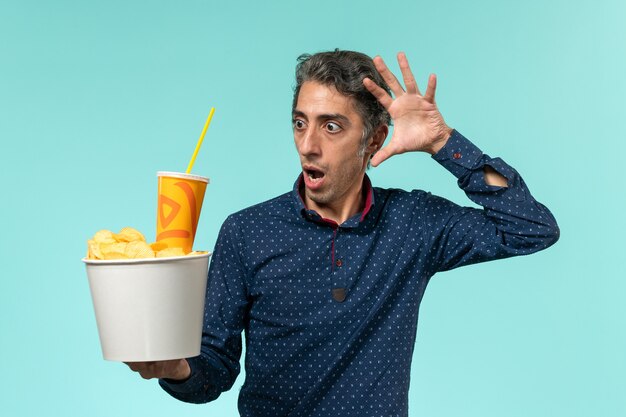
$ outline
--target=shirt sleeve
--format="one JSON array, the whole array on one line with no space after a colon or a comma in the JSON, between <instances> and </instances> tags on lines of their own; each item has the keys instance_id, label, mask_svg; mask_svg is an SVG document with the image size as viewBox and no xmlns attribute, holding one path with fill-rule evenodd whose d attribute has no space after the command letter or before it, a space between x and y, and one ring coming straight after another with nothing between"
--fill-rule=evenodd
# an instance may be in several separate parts
<instances>
[{"instance_id":1,"label":"shirt sleeve","mask_svg":"<svg viewBox=\"0 0 626 417\"><path fill-rule=\"evenodd\" d=\"M240 257L241 243L236 222L230 216L221 228L211 261L208 278L205 307L201 352L199 356L187 359L191 369L191 375L187 380L180 382L164 379L159 380L161 387L172 396L182 401L193 403L204 403L215 400L221 393L230 389L234 383L240 371L240 360L242 349L242 341L241 334L248 309L247 289L245 283L246 272Z\"/></svg>"},{"instance_id":2,"label":"shirt sleeve","mask_svg":"<svg viewBox=\"0 0 626 417\"><path fill-rule=\"evenodd\" d=\"M472 201L483 207L483 209L459 206L443 198L428 194L428 209L430 218L437 225L432 247L433 272L449 270L460 266L519 255L529 254L549 247L558 240L560 232L555 218L546 207L534 199L518 172L499 158L491 158L458 132L454 130L445 146L431 157L457 177L459 186ZM508 187L491 186L485 183L483 170L486 164L506 178Z\"/></svg>"}]
</instances>

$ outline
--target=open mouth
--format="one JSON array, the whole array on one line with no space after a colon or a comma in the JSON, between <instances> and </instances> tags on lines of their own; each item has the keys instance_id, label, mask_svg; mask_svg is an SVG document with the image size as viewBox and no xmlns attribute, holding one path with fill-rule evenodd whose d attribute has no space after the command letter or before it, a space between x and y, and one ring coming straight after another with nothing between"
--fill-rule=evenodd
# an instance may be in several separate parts
<instances>
[{"instance_id":1,"label":"open mouth","mask_svg":"<svg viewBox=\"0 0 626 417\"><path fill-rule=\"evenodd\" d=\"M321 171L313 168L305 168L304 171L310 181L314 182L318 182L319 181L323 178L325 174Z\"/></svg>"},{"instance_id":2,"label":"open mouth","mask_svg":"<svg viewBox=\"0 0 626 417\"><path fill-rule=\"evenodd\" d=\"M317 167L312 165L306 164L302 166L303 170L304 181L308 189L314 191L319 190L323 186L325 178L325 172Z\"/></svg>"}]
</instances>

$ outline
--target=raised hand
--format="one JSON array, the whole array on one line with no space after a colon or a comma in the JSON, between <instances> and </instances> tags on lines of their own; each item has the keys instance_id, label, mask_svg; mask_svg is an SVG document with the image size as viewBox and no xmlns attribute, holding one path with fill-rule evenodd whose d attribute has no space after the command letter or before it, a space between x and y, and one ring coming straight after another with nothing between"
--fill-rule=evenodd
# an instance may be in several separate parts
<instances>
[{"instance_id":1,"label":"raised hand","mask_svg":"<svg viewBox=\"0 0 626 417\"><path fill-rule=\"evenodd\" d=\"M394 124L393 134L388 144L373 155L371 165L376 166L393 155L413 151L422 151L434 154L445 144L452 130L446 124L436 105L435 98L436 85L437 81L434 74L430 75L426 92L422 96L412 73L407 59L404 53L400 52L397 57L406 90L402 86L398 80L378 55L373 61L377 69L390 88L395 98L391 97L387 92L368 78L363 79L364 86L371 92L390 114Z\"/></svg>"}]
</instances>

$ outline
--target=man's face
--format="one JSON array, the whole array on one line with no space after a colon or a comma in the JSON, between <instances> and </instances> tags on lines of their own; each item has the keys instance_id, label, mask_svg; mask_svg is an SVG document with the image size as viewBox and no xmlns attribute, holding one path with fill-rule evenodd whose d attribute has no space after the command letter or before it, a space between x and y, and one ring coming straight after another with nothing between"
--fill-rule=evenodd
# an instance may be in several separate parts
<instances>
[{"instance_id":1,"label":"man's face","mask_svg":"<svg viewBox=\"0 0 626 417\"><path fill-rule=\"evenodd\" d=\"M302 84L293 116L294 139L303 170L306 197L318 205L340 205L351 195L360 189L367 160L368 154L359 156L364 125L361 117L354 108L352 99L339 93L333 86L326 86L316 82L307 81Z\"/></svg>"}]
</instances>

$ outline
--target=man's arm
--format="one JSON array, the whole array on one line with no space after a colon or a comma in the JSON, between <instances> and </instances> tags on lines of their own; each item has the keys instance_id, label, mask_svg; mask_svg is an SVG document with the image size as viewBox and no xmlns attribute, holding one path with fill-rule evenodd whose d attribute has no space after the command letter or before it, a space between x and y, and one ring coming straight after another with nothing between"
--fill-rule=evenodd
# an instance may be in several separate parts
<instances>
[{"instance_id":1,"label":"man's arm","mask_svg":"<svg viewBox=\"0 0 626 417\"><path fill-rule=\"evenodd\" d=\"M430 264L432 272L447 270L469 264L537 252L550 246L558 240L559 229L555 219L546 207L534 199L519 173L499 158L491 158L458 132L454 131L445 146L431 157L438 162L458 178L458 185L471 200L484 208L462 207L443 198L429 194L421 206L428 223L432 225ZM496 172L495 183L490 185L484 174L491 171Z\"/></svg>"},{"instance_id":2,"label":"man's arm","mask_svg":"<svg viewBox=\"0 0 626 417\"><path fill-rule=\"evenodd\" d=\"M447 125L437 107L435 100L437 80L434 74L430 75L426 92L422 95L414 78L405 55L399 52L398 61L404 82L404 89L379 56L374 58L374 64L394 94L393 98L383 89L367 78L363 82L365 86L387 110L394 122L394 131L390 142L372 157L371 164L376 166L391 156L406 152L420 151L428 153L457 177L459 185L470 199L484 208L483 210L459 206L445 199L430 195L424 207L428 212L428 222L435 225L434 229L432 247L436 253L431 254L433 272L450 269L466 264L534 252L552 245L559 238L559 230L554 218L547 208L533 198L519 174L499 158L491 159L468 140Z\"/></svg>"},{"instance_id":3,"label":"man's arm","mask_svg":"<svg viewBox=\"0 0 626 417\"><path fill-rule=\"evenodd\" d=\"M211 261L205 306L204 328L202 338L201 355L187 359L191 372L189 378L181 382L164 379L159 381L163 389L174 397L185 402L204 403L216 399L221 393L230 389L234 383L240 371L240 360L242 349L241 333L245 326L249 301L247 297L246 277L247 273L241 259L239 229L231 216L224 223L220 231Z\"/></svg>"},{"instance_id":4,"label":"man's arm","mask_svg":"<svg viewBox=\"0 0 626 417\"><path fill-rule=\"evenodd\" d=\"M239 361L242 349L241 333L244 327L248 306L247 292L245 282L246 272L240 257L238 229L230 217L222 226L211 261L206 296L201 352L197 357L167 361L128 363L129 367L140 374L144 379L158 378L162 388L172 396L182 401L194 403L204 403L214 400L223 392L231 388L240 371Z\"/></svg>"}]
</instances>

